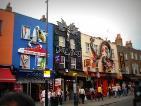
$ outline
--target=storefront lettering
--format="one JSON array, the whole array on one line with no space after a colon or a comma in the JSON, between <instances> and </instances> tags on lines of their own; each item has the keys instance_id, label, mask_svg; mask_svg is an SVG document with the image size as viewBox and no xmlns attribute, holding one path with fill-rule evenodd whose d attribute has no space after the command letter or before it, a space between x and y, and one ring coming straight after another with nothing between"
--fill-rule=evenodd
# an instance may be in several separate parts
<instances>
[{"instance_id":1,"label":"storefront lettering","mask_svg":"<svg viewBox=\"0 0 141 106\"><path fill-rule=\"evenodd\" d=\"M76 56L81 57L81 51L76 51L72 49L60 47L57 47L56 49L56 53L63 53L65 55Z\"/></svg>"}]
</instances>

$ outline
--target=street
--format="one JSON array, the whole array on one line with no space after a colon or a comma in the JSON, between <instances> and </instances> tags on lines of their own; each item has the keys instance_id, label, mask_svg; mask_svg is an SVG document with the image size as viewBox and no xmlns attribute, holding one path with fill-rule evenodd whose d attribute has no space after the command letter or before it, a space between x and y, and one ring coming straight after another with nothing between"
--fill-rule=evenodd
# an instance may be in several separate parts
<instances>
[{"instance_id":1,"label":"street","mask_svg":"<svg viewBox=\"0 0 141 106\"><path fill-rule=\"evenodd\" d=\"M133 96L124 96L126 97L122 97L118 98L119 97L115 98L113 97L111 98L105 97L103 102L102 100L100 101L95 101L91 100L85 101L85 104L81 104L81 103L77 106L133 106ZM73 106L73 101L68 101L70 102L63 103L63 106ZM141 106L139 103L137 106ZM38 105L40 104L36 105L36 106L40 106Z\"/></svg>"},{"instance_id":2,"label":"street","mask_svg":"<svg viewBox=\"0 0 141 106\"><path fill-rule=\"evenodd\" d=\"M112 103L104 106L133 106L133 98L129 98L122 100L118 102Z\"/></svg>"}]
</instances>

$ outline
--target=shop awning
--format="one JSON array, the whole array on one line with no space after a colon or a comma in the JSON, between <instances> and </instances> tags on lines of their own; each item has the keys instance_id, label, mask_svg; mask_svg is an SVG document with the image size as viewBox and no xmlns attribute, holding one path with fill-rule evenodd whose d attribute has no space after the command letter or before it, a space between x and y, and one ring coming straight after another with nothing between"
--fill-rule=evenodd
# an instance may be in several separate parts
<instances>
[{"instance_id":1,"label":"shop awning","mask_svg":"<svg viewBox=\"0 0 141 106\"><path fill-rule=\"evenodd\" d=\"M0 68L0 82L14 82L12 83L16 82L15 76L13 75L10 69L6 68Z\"/></svg>"}]
</instances>

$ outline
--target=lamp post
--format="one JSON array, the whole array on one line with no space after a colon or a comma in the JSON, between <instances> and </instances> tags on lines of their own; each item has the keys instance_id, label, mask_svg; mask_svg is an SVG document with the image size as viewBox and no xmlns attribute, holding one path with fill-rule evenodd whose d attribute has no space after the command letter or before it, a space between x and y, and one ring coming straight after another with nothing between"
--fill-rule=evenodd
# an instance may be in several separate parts
<instances>
[{"instance_id":1,"label":"lamp post","mask_svg":"<svg viewBox=\"0 0 141 106\"><path fill-rule=\"evenodd\" d=\"M44 71L45 83L45 106L48 106L48 78L51 76L46 77L45 74L45 73ZM46 31L48 35L48 0L44 1L46 2ZM47 54L48 56L47 51L48 45L46 42L46 66L48 61L47 60ZM46 71L46 73L50 73L49 74L51 73ZM45 41L47 42L47 40Z\"/></svg>"},{"instance_id":2,"label":"lamp post","mask_svg":"<svg viewBox=\"0 0 141 106\"><path fill-rule=\"evenodd\" d=\"M73 80L73 85L74 97L74 106L78 106L78 96L77 92L78 94L77 87L77 73L74 73L73 76L75 76L75 80Z\"/></svg>"}]
</instances>

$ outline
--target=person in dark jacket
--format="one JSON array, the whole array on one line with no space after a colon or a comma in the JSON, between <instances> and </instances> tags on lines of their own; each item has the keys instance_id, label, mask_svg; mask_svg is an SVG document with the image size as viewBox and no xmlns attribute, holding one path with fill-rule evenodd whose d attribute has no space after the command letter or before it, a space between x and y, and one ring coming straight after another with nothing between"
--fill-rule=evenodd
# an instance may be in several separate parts
<instances>
[{"instance_id":1,"label":"person in dark jacket","mask_svg":"<svg viewBox=\"0 0 141 106\"><path fill-rule=\"evenodd\" d=\"M6 93L3 97L0 98L0 106L35 106L35 103L31 97L23 93L9 92L10 93Z\"/></svg>"}]
</instances>

